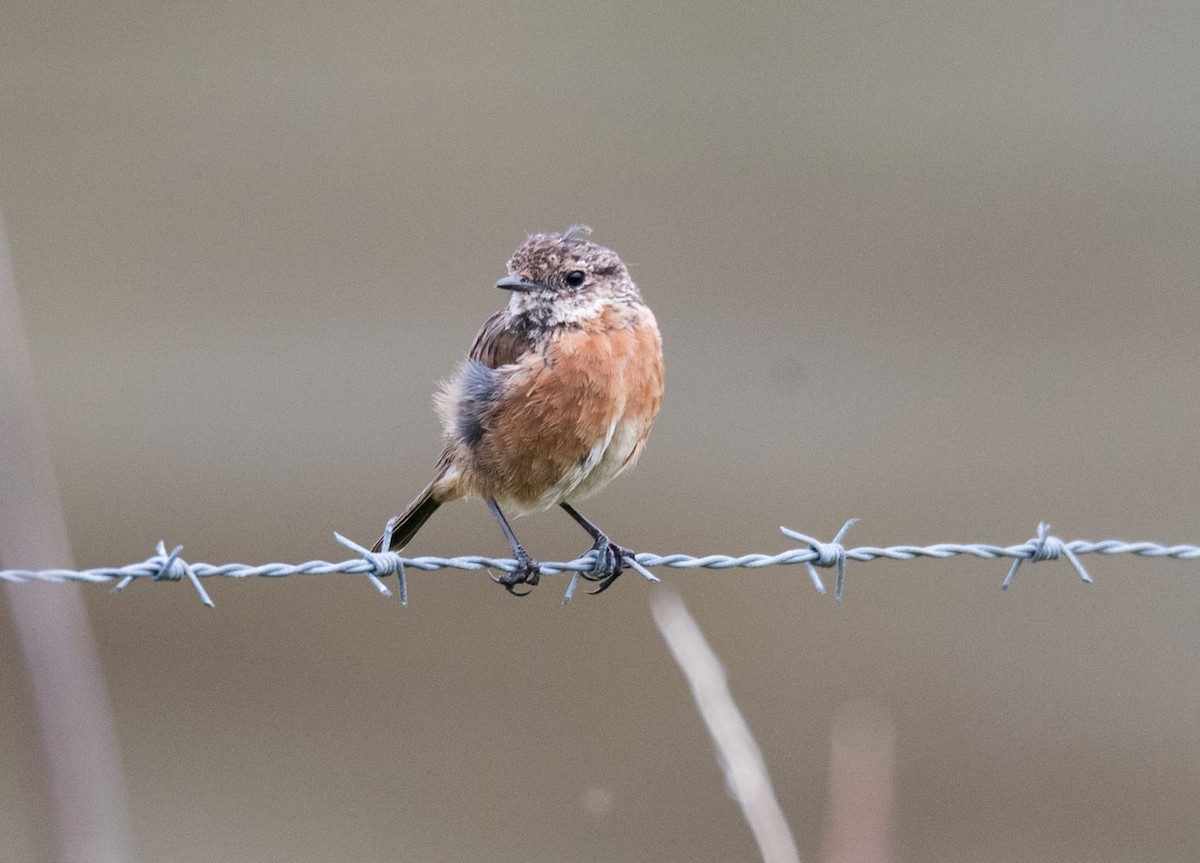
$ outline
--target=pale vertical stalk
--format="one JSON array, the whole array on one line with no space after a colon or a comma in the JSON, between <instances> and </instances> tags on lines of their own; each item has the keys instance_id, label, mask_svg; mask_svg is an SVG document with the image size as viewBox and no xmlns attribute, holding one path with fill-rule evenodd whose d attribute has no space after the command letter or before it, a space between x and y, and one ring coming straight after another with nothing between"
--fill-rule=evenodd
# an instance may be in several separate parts
<instances>
[{"instance_id":1,"label":"pale vertical stalk","mask_svg":"<svg viewBox=\"0 0 1200 863\"><path fill-rule=\"evenodd\" d=\"M760 750L729 689L722 665L680 597L665 590L657 590L653 596L651 606L656 625L688 682L698 710L711 735L729 788L735 797L750 828L764 863L799 863L799 854L789 827L777 800Z\"/></svg>"},{"instance_id":2,"label":"pale vertical stalk","mask_svg":"<svg viewBox=\"0 0 1200 863\"><path fill-rule=\"evenodd\" d=\"M831 734L829 811L821 853L821 863L887 863L891 859L890 832L894 808L895 734L892 724L882 709L866 703L851 703L840 708L835 715Z\"/></svg>"},{"instance_id":3,"label":"pale vertical stalk","mask_svg":"<svg viewBox=\"0 0 1200 863\"><path fill-rule=\"evenodd\" d=\"M32 684L54 807L59 859L67 863L121 863L129 859L128 814L115 732L95 643L77 586L28 584L9 588L8 602ZM0 568L36 568L71 565L67 534L43 425L37 406L28 347L21 320L4 227L0 219Z\"/></svg>"}]
</instances>

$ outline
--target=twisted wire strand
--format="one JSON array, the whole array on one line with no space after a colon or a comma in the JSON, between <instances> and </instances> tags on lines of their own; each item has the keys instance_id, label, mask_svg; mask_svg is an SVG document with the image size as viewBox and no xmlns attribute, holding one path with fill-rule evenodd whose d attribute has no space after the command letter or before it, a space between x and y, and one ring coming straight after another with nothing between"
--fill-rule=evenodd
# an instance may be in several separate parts
<instances>
[{"instance_id":1,"label":"twisted wire strand","mask_svg":"<svg viewBox=\"0 0 1200 863\"><path fill-rule=\"evenodd\" d=\"M806 544L774 554L753 553L736 556L714 554L698 557L680 553L664 555L642 552L624 561L649 581L658 581L649 568L753 569L804 564L818 593L826 593L817 567L837 569L835 598L842 599L847 561L864 562L880 559L905 561L923 557L942 559L963 555L986 559L1011 558L1013 562L1001 586L1007 590L1023 561L1038 562L1066 556L1084 582L1093 580L1077 558L1090 554L1134 556L1183 560L1200 559L1200 546L1182 544L1168 546L1147 541L1129 542L1113 539L1064 541L1051 535L1047 523L1039 524L1036 537L1017 545L942 543L927 546L843 547L841 540L856 520L851 518L828 544L783 526L781 532ZM280 578L289 576L347 574L365 576L383 596L393 595L381 578L396 574L401 602L407 604L406 568L427 571L449 569L472 571L496 569L510 573L516 566L515 560L478 555L402 557L394 552L375 553L335 532L337 540L361 556L337 562L314 560L296 564L191 563L180 558L181 545L168 552L161 541L153 557L123 566L86 569L0 570L0 582L17 583L33 582L98 584L116 582L114 591L120 591L136 580L169 581L188 580L206 605L214 605L200 580L211 578ZM570 602L582 573L595 570L595 554L591 553L571 561L541 563L542 575L572 574L563 602Z\"/></svg>"}]
</instances>

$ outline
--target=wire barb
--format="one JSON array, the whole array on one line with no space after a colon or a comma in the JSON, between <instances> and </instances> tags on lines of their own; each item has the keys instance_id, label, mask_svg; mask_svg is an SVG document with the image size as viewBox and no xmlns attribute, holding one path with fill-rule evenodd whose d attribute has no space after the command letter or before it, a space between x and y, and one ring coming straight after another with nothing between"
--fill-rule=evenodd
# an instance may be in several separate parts
<instances>
[{"instance_id":1,"label":"wire barb","mask_svg":"<svg viewBox=\"0 0 1200 863\"><path fill-rule=\"evenodd\" d=\"M796 531L781 526L780 530L788 537L808 543L815 554L814 558L804 561L810 576L819 594L824 595L826 591L815 566L827 567L836 566L837 572L835 590L835 600L841 602L844 588L847 551L841 543L842 539L853 525L857 522L859 518L851 518L846 521L830 543L825 543Z\"/></svg>"},{"instance_id":2,"label":"wire barb","mask_svg":"<svg viewBox=\"0 0 1200 863\"><path fill-rule=\"evenodd\" d=\"M542 564L542 572L548 572L547 568L574 569L572 576L564 595L563 605L569 604L573 597L583 572L594 572L600 553L593 550L582 558L566 564ZM625 554L622 561L636 571L647 581L655 584L660 583L660 579L643 566L637 559L637 554ZM589 567L577 569L575 565L584 561L591 563ZM591 592L597 594L600 590Z\"/></svg>"},{"instance_id":3,"label":"wire barb","mask_svg":"<svg viewBox=\"0 0 1200 863\"><path fill-rule=\"evenodd\" d=\"M390 551L374 552L335 531L334 538L344 546L362 555L364 560L371 565L371 569L364 573L368 579L384 597L391 597L392 593L380 579L394 573L397 575L401 606L408 606L408 592L403 560L399 554ZM387 522L381 545L384 549L389 549L393 532L398 520L394 517Z\"/></svg>"},{"instance_id":4,"label":"wire barb","mask_svg":"<svg viewBox=\"0 0 1200 863\"><path fill-rule=\"evenodd\" d=\"M155 581L178 581L186 577L196 591L204 605L210 608L215 608L215 604L201 583L190 565L179 557L184 546L178 545L168 553L164 541L160 540L156 545L157 556L149 559L145 564L155 566L154 570L141 574ZM134 574L123 576L112 589L113 593L121 592L138 576Z\"/></svg>"},{"instance_id":5,"label":"wire barb","mask_svg":"<svg viewBox=\"0 0 1200 863\"><path fill-rule=\"evenodd\" d=\"M1060 539L1049 534L1049 523L1039 522L1036 536L1027 543L1031 548L1027 557L1016 557L1001 586L1001 590L1007 590L1012 583L1019 566L1026 559L1034 563L1049 560L1054 560L1065 554L1085 583L1094 583L1092 579L1068 544Z\"/></svg>"}]
</instances>

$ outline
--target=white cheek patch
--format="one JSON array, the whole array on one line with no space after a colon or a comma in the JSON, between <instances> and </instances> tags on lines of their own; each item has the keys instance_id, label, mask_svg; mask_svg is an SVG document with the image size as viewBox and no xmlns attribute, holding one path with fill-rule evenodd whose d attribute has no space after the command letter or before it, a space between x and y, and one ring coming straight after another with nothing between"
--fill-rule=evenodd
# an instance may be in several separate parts
<instances>
[{"instance_id":1,"label":"white cheek patch","mask_svg":"<svg viewBox=\"0 0 1200 863\"><path fill-rule=\"evenodd\" d=\"M510 295L508 306L509 312L515 316L526 312L535 307L537 304L528 292L513 291Z\"/></svg>"},{"instance_id":2,"label":"white cheek patch","mask_svg":"<svg viewBox=\"0 0 1200 863\"><path fill-rule=\"evenodd\" d=\"M597 317L602 313L608 302L605 298L593 295L586 298L576 298L559 301L555 306L552 322L556 324L571 324Z\"/></svg>"}]
</instances>

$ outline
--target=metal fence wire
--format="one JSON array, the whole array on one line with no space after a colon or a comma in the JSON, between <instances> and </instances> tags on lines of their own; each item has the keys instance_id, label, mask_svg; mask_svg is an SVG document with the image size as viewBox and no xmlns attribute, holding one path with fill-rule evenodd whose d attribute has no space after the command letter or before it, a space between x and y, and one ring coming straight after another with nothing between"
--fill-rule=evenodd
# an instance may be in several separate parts
<instances>
[{"instance_id":1,"label":"metal fence wire","mask_svg":"<svg viewBox=\"0 0 1200 863\"><path fill-rule=\"evenodd\" d=\"M848 563L886 559L947 558L964 555L985 559L1013 559L1001 588L1009 588L1022 562L1040 562L1066 557L1084 582L1093 581L1078 558L1089 554L1116 555L1120 554L1188 560L1200 559L1200 547L1114 540L1063 540L1050 534L1048 524L1039 524L1036 536L1018 545L940 543L936 545L846 548L841 541L857 519L848 520L829 543L781 526L784 535L804 545L775 554L754 553L737 556L638 553L625 558L625 564L651 582L659 581L650 568L752 569L803 564L818 594L827 592L817 568L836 569L834 596L842 600ZM381 579L393 575L397 576L399 599L408 605L406 570L514 570L515 560L474 555L450 557L404 557L394 552L376 553L335 532L336 539L359 556L338 562L315 560L297 564L277 563L254 565L239 563L215 564L186 561L180 556L182 545L168 551L160 541L155 554L143 561L122 566L81 570L0 570L0 581L12 583L39 582L97 584L115 582L114 592L123 589L136 580L165 581L189 580L206 606L215 606L202 583L203 579L345 574L362 575L385 597L393 594ZM542 562L541 575L572 574L563 603L572 599L582 574L594 570L594 553L566 562Z\"/></svg>"}]
</instances>

